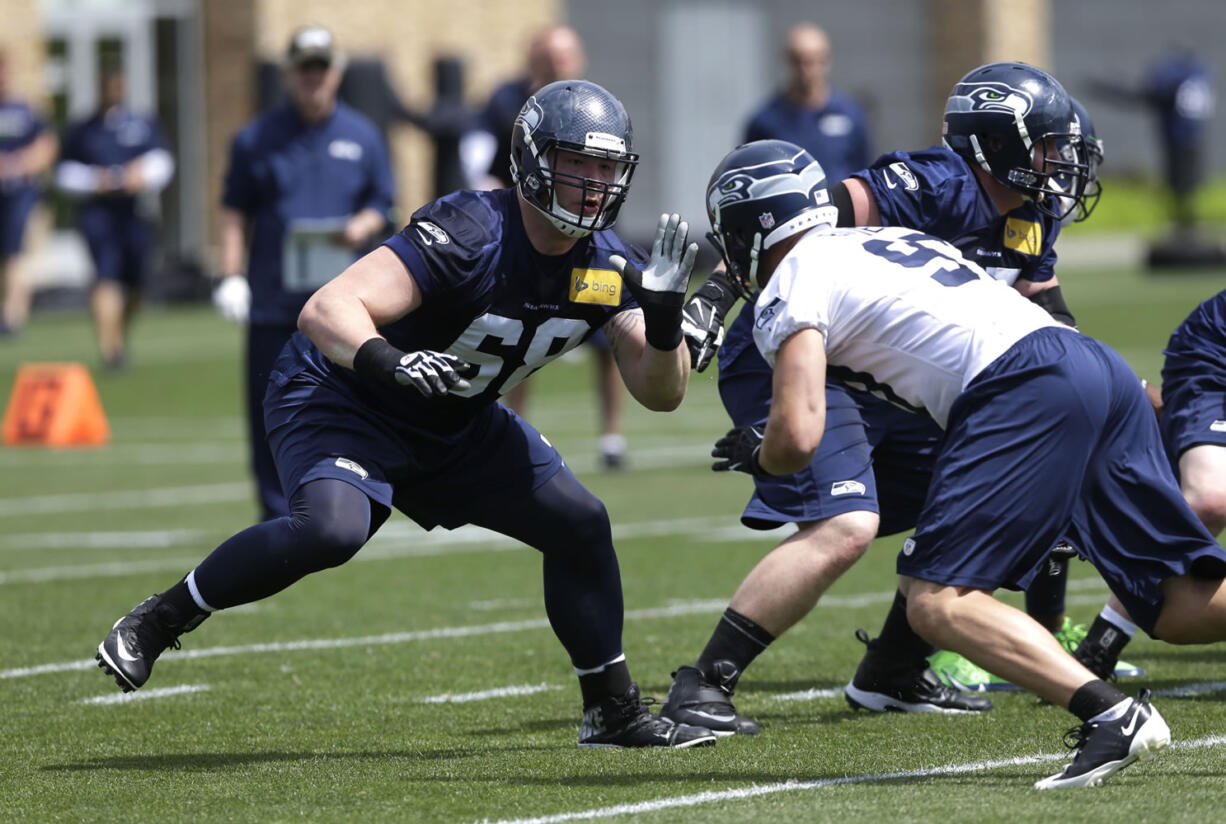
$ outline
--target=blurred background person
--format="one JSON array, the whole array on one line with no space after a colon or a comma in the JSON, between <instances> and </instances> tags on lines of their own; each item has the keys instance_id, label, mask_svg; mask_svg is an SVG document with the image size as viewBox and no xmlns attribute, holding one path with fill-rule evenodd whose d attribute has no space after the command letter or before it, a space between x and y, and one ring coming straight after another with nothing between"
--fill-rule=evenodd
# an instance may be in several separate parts
<instances>
[{"instance_id":1,"label":"blurred background person","mask_svg":"<svg viewBox=\"0 0 1226 824\"><path fill-rule=\"evenodd\" d=\"M121 371L127 364L127 335L150 269L155 237L151 206L144 196L159 193L171 179L175 164L156 118L131 111L125 103L126 83L122 68L113 64L102 69L98 109L91 117L70 125L65 134L61 159L56 170L56 186L79 200L76 211L77 226L87 244L97 279L89 297L104 365L111 371Z\"/></svg>"},{"instance_id":2,"label":"blurred background person","mask_svg":"<svg viewBox=\"0 0 1226 824\"><path fill-rule=\"evenodd\" d=\"M1139 85L1130 86L1104 78L1096 78L1092 86L1101 97L1118 102L1145 105L1155 115L1163 155L1165 183L1172 197L1172 218L1176 232L1188 233L1196 222L1195 194L1205 181L1205 159L1208 149L1208 124L1214 112L1215 100L1208 65L1188 48L1175 48L1162 55L1151 64Z\"/></svg>"},{"instance_id":3,"label":"blurred background person","mask_svg":"<svg viewBox=\"0 0 1226 824\"><path fill-rule=\"evenodd\" d=\"M289 514L286 502L266 441L262 403L271 367L284 344L296 330L298 315L310 295L383 237L396 193L386 146L377 126L336 98L345 63L330 31L317 25L297 29L288 45L283 74L289 97L248 124L233 138L222 196L219 273L212 298L223 317L247 325L246 359L246 405L251 463L262 520Z\"/></svg>"},{"instance_id":4,"label":"blurred background person","mask_svg":"<svg viewBox=\"0 0 1226 824\"><path fill-rule=\"evenodd\" d=\"M811 22L801 22L791 28L786 37L784 55L787 68L786 85L763 103L749 118L744 135L744 142L766 139L786 140L804 148L818 161L830 181L838 181L867 166L870 160L867 121L862 108L849 97L831 86L829 78L832 63L829 38L823 29Z\"/></svg>"},{"instance_id":5,"label":"blurred background person","mask_svg":"<svg viewBox=\"0 0 1226 824\"><path fill-rule=\"evenodd\" d=\"M568 25L554 25L541 30L531 39L527 50L525 74L503 83L492 94L479 119L479 127L464 138L460 151L467 176L474 188L503 188L515 185L510 165L511 139L515 119L528 98L542 87L557 80L582 78L585 73L587 62L582 38ZM625 464L626 440L622 432L622 418L624 403L624 385L603 331L597 330L588 341L595 356L596 367L595 384L599 401L601 434L598 440L600 466L607 470L623 469ZM507 393L501 401L522 416L527 416L527 398L529 381L523 381Z\"/></svg>"},{"instance_id":6,"label":"blurred background person","mask_svg":"<svg viewBox=\"0 0 1226 824\"><path fill-rule=\"evenodd\" d=\"M43 193L38 179L51 168L58 150L58 141L42 116L27 102L10 95L7 56L0 50L0 337L17 334L27 321L31 302L31 290L22 270L21 255L26 227L31 213Z\"/></svg>"}]
</instances>

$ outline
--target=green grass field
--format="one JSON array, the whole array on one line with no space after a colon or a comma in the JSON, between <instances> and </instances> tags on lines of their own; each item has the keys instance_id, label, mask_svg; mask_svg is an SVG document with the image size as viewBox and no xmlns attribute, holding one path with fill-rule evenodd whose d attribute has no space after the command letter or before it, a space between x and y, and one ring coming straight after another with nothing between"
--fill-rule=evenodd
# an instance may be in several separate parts
<instances>
[{"instance_id":1,"label":"green grass field","mask_svg":"<svg viewBox=\"0 0 1226 824\"><path fill-rule=\"evenodd\" d=\"M220 541L250 522L254 512L240 420L238 334L205 307L149 310L137 324L131 370L117 377L94 373L115 435L109 447L85 451L0 450L0 821L291 821L431 822L616 820L811 821L1033 822L1218 820L1226 787L1226 670L1222 648L1178 648L1138 639L1125 656L1149 671L1124 687L1153 687L1177 743L1154 761L1134 767L1101 789L1039 794L1030 785L1063 762L1062 736L1073 716L1022 694L1005 694L985 717L881 716L850 712L840 693L863 650L852 636L858 626L876 633L893 592L896 540L883 540L835 586L814 613L763 655L742 681L737 706L763 723L763 736L721 740L716 748L677 752L578 750L579 699L568 663L544 619L538 561L532 551L484 533L423 531L396 515L352 563L308 579L271 599L216 616L160 661L149 685L128 701L92 663L93 651L112 623L140 599L173 583ZM663 698L671 670L694 659L743 574L777 538L738 525L750 481L709 472L708 445L728 427L710 373L695 378L683 407L670 416L630 410L631 467L615 475L597 474L591 372L582 360L557 363L537 377L530 415L608 506L614 524L626 598L625 648L644 693ZM1060 275L1083 330L1115 344L1143 376L1157 378L1166 336L1196 303L1223 287L1222 272L1150 277L1136 270L1084 269ZM90 325L76 314L38 316L21 339L0 344L0 397L7 397L18 363L37 360L97 361ZM1088 622L1104 600L1106 588L1086 564L1074 563L1069 613Z\"/></svg>"}]
</instances>

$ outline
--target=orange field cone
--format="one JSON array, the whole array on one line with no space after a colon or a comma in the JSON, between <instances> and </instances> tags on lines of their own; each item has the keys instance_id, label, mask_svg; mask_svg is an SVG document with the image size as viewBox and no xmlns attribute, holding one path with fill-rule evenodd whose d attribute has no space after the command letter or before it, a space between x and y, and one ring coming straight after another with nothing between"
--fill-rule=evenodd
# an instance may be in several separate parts
<instances>
[{"instance_id":1,"label":"orange field cone","mask_svg":"<svg viewBox=\"0 0 1226 824\"><path fill-rule=\"evenodd\" d=\"M80 363L26 363L19 368L3 421L3 441L6 446L37 445L56 447L75 446L97 446L109 442L110 429L95 386L88 370Z\"/></svg>"}]
</instances>

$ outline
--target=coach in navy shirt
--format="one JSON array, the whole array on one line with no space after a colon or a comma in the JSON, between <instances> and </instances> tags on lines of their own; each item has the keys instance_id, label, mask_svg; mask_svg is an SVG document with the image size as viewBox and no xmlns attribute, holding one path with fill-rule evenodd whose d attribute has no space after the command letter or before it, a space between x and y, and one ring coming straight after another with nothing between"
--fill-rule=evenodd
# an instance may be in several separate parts
<instances>
[{"instance_id":1,"label":"coach in navy shirt","mask_svg":"<svg viewBox=\"0 0 1226 824\"><path fill-rule=\"evenodd\" d=\"M830 65L830 45L826 34L820 27L808 22L798 24L789 31L785 53L789 71L788 83L752 114L745 129L744 142L766 139L786 140L804 148L820 163L829 180L840 180L869 163L869 143L865 116L859 106L847 96L831 87L828 81Z\"/></svg>"},{"instance_id":2,"label":"coach in navy shirt","mask_svg":"<svg viewBox=\"0 0 1226 824\"><path fill-rule=\"evenodd\" d=\"M144 212L145 198L163 189L173 175L174 163L159 124L153 117L132 111L125 105L126 85L123 71L113 67L102 73L99 109L90 117L69 127L64 139L61 160L56 173L57 186L70 195L82 198L77 210L77 222L95 266L97 280L91 295L91 307L97 328L101 353L106 366L114 371L126 365L126 338L149 269L154 240L153 223Z\"/></svg>"},{"instance_id":3,"label":"coach in navy shirt","mask_svg":"<svg viewBox=\"0 0 1226 824\"><path fill-rule=\"evenodd\" d=\"M230 320L249 323L247 346L247 408L252 468L256 478L261 512L265 519L286 514L286 501L266 442L262 403L270 369L283 345L295 331L299 313L312 293L365 251L376 234L386 226L395 195L386 145L374 124L336 99L344 62L328 29L312 26L297 30L290 42L284 76L290 99L256 118L233 139L222 200L220 278L213 296L219 311Z\"/></svg>"}]
</instances>

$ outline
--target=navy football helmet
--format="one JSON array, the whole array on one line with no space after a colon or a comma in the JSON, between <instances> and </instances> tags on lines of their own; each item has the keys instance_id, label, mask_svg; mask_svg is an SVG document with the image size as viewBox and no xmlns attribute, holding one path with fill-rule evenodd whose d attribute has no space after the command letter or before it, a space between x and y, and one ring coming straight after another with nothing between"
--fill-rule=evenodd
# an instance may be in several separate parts
<instances>
[{"instance_id":1,"label":"navy football helmet","mask_svg":"<svg viewBox=\"0 0 1226 824\"><path fill-rule=\"evenodd\" d=\"M632 128L628 114L619 100L598 84L580 80L563 80L546 85L528 99L516 119L513 127L510 163L512 177L525 200L542 212L557 229L569 237L582 237L612 225L628 191L639 156L632 152ZM615 167L611 182L577 175L557 170L557 151L566 151L614 162ZM569 186L581 190L584 198L599 198L599 208L588 216L569 211L558 203L557 186Z\"/></svg>"},{"instance_id":2,"label":"navy football helmet","mask_svg":"<svg viewBox=\"0 0 1226 824\"><path fill-rule=\"evenodd\" d=\"M1098 176L1098 170L1105 157L1102 139L1097 136L1088 112L1076 98L1069 98L1080 127L1080 131L1086 152L1087 172L1084 195L1073 215L1073 222L1080 222L1087 219L1095 208L1102 193L1102 186Z\"/></svg>"},{"instance_id":3,"label":"navy football helmet","mask_svg":"<svg viewBox=\"0 0 1226 824\"><path fill-rule=\"evenodd\" d=\"M944 116L943 139L946 146L972 164L979 166L1002 185L1034 201L1042 211L1060 220L1081 204L1088 173L1086 154L1069 96L1056 78L1037 68L1020 62L1001 62L980 66L959 80L948 99Z\"/></svg>"},{"instance_id":4,"label":"navy football helmet","mask_svg":"<svg viewBox=\"0 0 1226 824\"><path fill-rule=\"evenodd\" d=\"M803 148L784 140L760 140L741 145L725 156L711 175L706 191L707 211L712 231L708 237L724 259L733 285L741 296L750 301L758 287L756 277L761 253L777 242L818 224L835 226L839 210L831 205L824 172L818 162Z\"/></svg>"}]
</instances>

